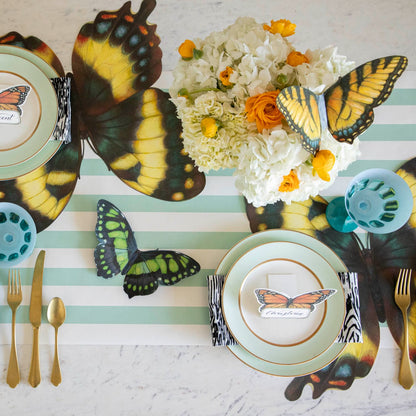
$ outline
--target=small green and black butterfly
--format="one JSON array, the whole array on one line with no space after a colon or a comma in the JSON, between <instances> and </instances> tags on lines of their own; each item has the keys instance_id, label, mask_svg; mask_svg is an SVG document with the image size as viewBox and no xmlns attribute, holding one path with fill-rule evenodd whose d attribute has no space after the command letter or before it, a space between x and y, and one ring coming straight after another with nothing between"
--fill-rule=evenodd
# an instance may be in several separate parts
<instances>
[{"instance_id":1,"label":"small green and black butterfly","mask_svg":"<svg viewBox=\"0 0 416 416\"><path fill-rule=\"evenodd\" d=\"M97 204L97 222L95 231L98 241L94 254L95 261L97 268L97 275L107 279L119 274L125 275L123 287L129 298L139 295L149 295L157 289L159 284L166 285L173 285L185 278L193 275L199 272L200 266L195 260L185 254L169 250L157 250L142 251L138 249L133 232L123 213L115 205L101 198Z\"/></svg>"}]
</instances>

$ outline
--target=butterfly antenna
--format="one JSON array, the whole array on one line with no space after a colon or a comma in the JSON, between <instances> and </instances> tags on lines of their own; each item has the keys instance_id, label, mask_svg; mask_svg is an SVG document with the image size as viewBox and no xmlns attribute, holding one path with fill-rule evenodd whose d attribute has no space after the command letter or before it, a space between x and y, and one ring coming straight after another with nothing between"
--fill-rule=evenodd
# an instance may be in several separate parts
<instances>
[{"instance_id":1,"label":"butterfly antenna","mask_svg":"<svg viewBox=\"0 0 416 416\"><path fill-rule=\"evenodd\" d=\"M361 251L365 251L368 246L369 248L369 234L367 234L366 245L364 245L364 244L360 238L353 232L351 234L353 239L354 239L360 248Z\"/></svg>"}]
</instances>

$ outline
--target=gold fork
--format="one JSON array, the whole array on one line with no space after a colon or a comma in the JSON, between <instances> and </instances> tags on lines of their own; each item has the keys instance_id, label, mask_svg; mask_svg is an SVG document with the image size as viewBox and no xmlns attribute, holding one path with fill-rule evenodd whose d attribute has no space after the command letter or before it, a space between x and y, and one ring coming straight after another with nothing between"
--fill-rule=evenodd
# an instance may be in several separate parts
<instances>
[{"instance_id":1,"label":"gold fork","mask_svg":"<svg viewBox=\"0 0 416 416\"><path fill-rule=\"evenodd\" d=\"M9 270L8 290L7 299L8 304L12 311L12 338L10 356L8 369L7 376L7 382L10 387L14 388L18 384L20 380L19 369L17 358L15 338L15 330L16 312L22 300L22 293L21 286L20 271L14 270Z\"/></svg>"},{"instance_id":2,"label":"gold fork","mask_svg":"<svg viewBox=\"0 0 416 416\"><path fill-rule=\"evenodd\" d=\"M407 311L410 304L410 286L412 270L410 269L400 269L395 291L395 302L402 312L404 323L404 341L402 347L402 355L399 373L399 383L406 389L410 389L413 384L413 379L410 366L409 354L408 331L408 324Z\"/></svg>"}]
</instances>

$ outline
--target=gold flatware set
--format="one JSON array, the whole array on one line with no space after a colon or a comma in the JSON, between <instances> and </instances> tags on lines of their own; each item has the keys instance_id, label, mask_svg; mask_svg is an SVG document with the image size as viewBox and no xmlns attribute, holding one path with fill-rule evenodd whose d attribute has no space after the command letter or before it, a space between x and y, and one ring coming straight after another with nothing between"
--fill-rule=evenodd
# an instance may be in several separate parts
<instances>
[{"instance_id":1,"label":"gold flatware set","mask_svg":"<svg viewBox=\"0 0 416 416\"><path fill-rule=\"evenodd\" d=\"M33 328L33 341L32 356L28 380L31 387L36 387L40 384L41 380L39 357L39 329L41 324L42 312L42 288L45 251L41 250L37 258L33 275L30 305L29 312L29 320ZM12 331L11 348L7 378L7 382L12 389L20 382L20 378L15 339L15 332L16 312L22 301L22 292L20 275L20 271L13 269L9 271L9 275L7 301L12 313ZM48 320L55 329L55 355L52 369L51 382L56 386L60 384L61 380L61 375L58 358L57 337L58 327L65 321L65 306L60 298L55 297L49 303L47 315Z\"/></svg>"},{"instance_id":2,"label":"gold flatware set","mask_svg":"<svg viewBox=\"0 0 416 416\"><path fill-rule=\"evenodd\" d=\"M33 341L32 356L28 380L30 385L34 387L38 386L41 381L39 358L39 329L41 324L42 308L42 288L45 251L41 250L37 258L33 275L29 315L29 319L33 327ZM400 269L394 293L394 299L403 316L403 339L401 347L402 354L399 372L399 383L406 389L410 389L414 383L410 365L409 354L408 329L408 317L407 313L411 300L411 292L410 292L412 273L412 269ZM7 302L12 312L12 327L11 348L6 382L13 388L20 382L19 368L16 349L16 335L15 331L16 317L16 312L22 301L22 293L20 271L12 268L9 272ZM65 322L66 313L64 304L60 298L54 297L49 303L47 311L47 318L49 322L55 329L55 341L54 358L51 376L51 383L56 386L61 383L61 374L58 355L58 328Z\"/></svg>"}]
</instances>

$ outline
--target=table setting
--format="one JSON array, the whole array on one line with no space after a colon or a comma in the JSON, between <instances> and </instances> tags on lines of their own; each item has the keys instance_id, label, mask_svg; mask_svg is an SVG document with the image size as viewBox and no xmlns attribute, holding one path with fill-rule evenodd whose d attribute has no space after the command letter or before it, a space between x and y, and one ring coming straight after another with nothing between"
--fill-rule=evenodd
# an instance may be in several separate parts
<instances>
[{"instance_id":1,"label":"table setting","mask_svg":"<svg viewBox=\"0 0 416 416\"><path fill-rule=\"evenodd\" d=\"M174 37L169 39L173 2L145 0L116 4L104 1L97 7L81 5L90 12L67 25L67 47L30 23L2 22L0 37L0 330L6 415L26 402L18 397L45 398L55 394L67 403L73 393L93 386L87 372L118 347L121 354L108 364L118 380L104 398L78 407L77 414L106 413L132 414L133 402L120 401L130 389L147 397L142 404L150 414L162 414L176 383L191 405L174 404L172 414L249 414L272 414L274 406L287 414L299 414L308 406L319 412L344 408L359 414L373 407L374 414L391 414L394 405L382 393L391 388L401 400L400 414L410 414L415 403L412 394L415 373L416 221L415 73L411 48L379 45L369 56L347 56L333 41L317 44L309 31L306 11L298 20L289 6L264 8L265 13L255 13L253 4L208 26L193 24L174 29ZM64 5L59 2L51 25L59 31ZM72 414L57 403L47 410L38 402L33 409ZM366 391L380 398L358 410ZM96 385L104 384L106 370L94 367ZM66 12L73 17L79 4L68 6ZM134 373L121 358L128 353ZM161 381L161 393L148 396ZM76 352L85 349L86 355L75 360ZM40 7L56 10L45 0ZM167 363L166 381L160 378Z\"/></svg>"}]
</instances>

